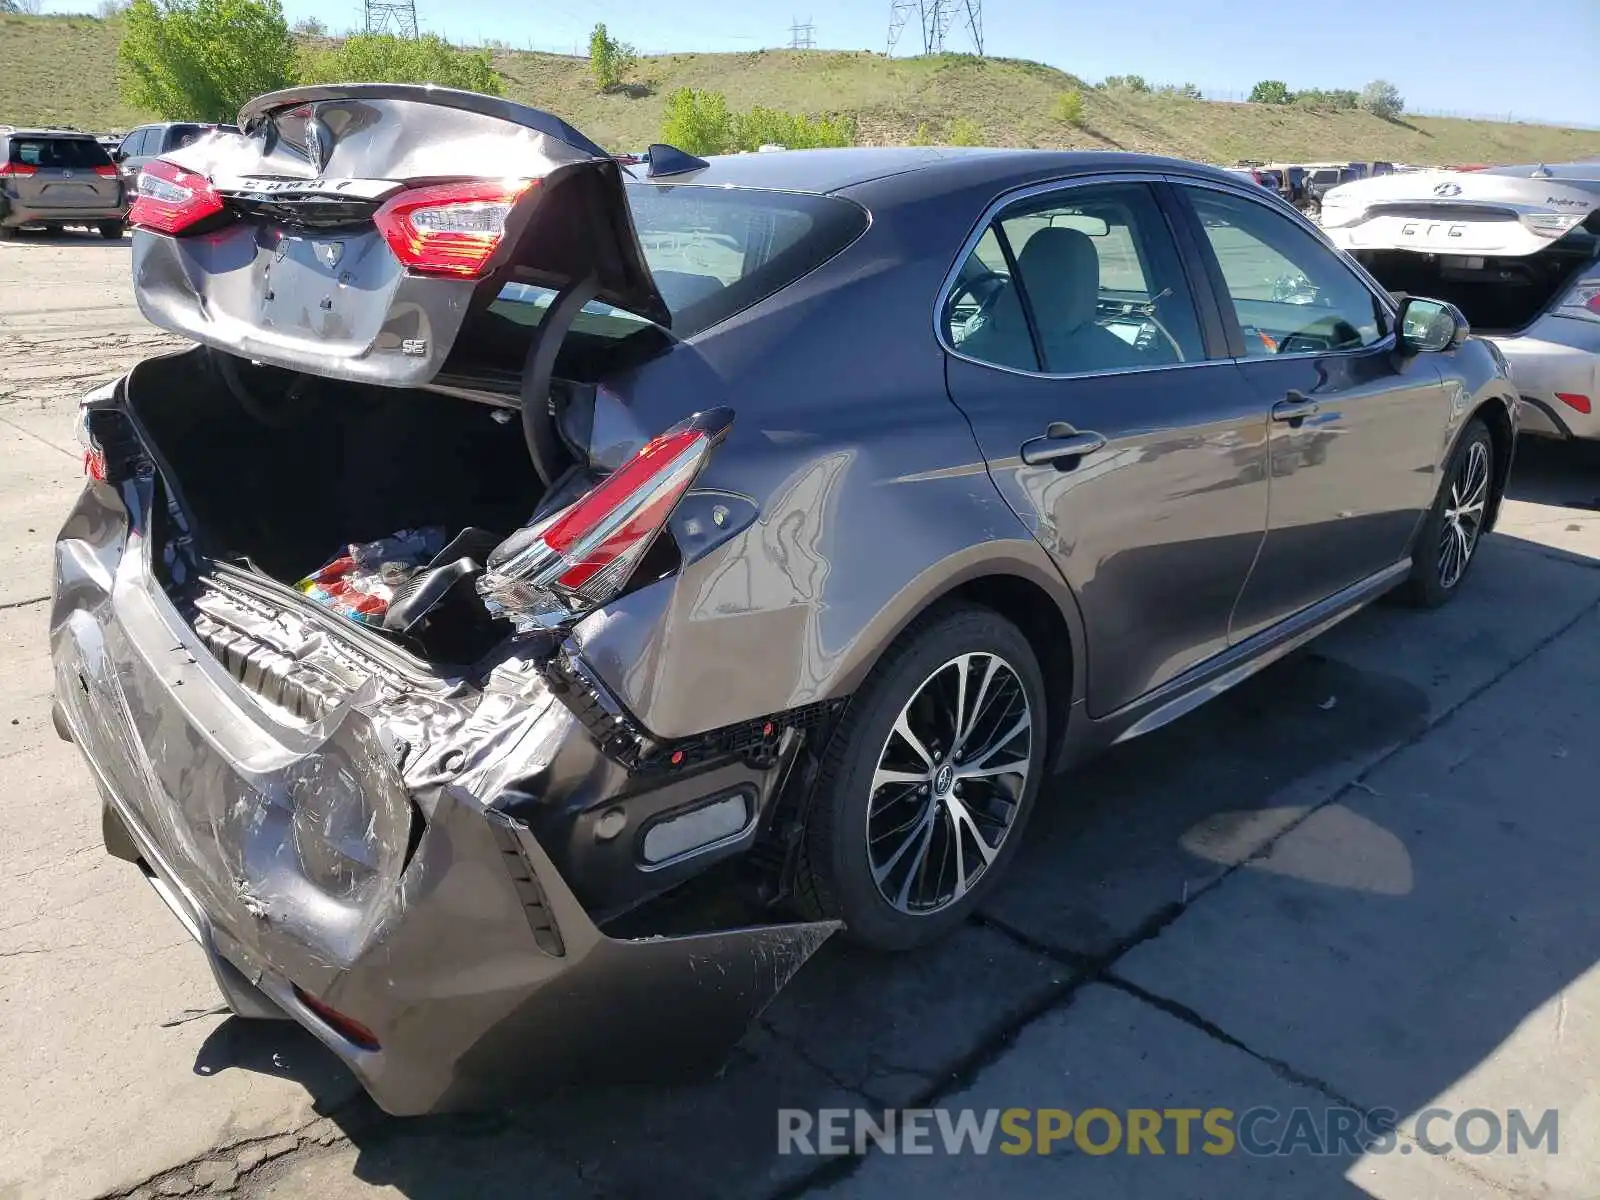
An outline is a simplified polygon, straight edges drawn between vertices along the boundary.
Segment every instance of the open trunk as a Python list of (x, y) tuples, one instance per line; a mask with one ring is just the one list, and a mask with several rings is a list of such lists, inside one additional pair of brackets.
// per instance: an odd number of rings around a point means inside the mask
[[(159, 470), (169, 503), (153, 533), (155, 556), (175, 591), (185, 591), (218, 563), (307, 592), (303, 582), (356, 544), (375, 543), (406, 530), (428, 530), (431, 543), (390, 577), (384, 605), (361, 622), (409, 653), (438, 665), (476, 663), (512, 631), (491, 618), (473, 588), (492, 549), (531, 519), (548, 490), (533, 467), (516, 411), (429, 392), (310, 378), (197, 350), (144, 364), (129, 381), (125, 401)], [(408, 583), (420, 583), (430, 567), (455, 567), (437, 582), (439, 595), (460, 579), (454, 593), (423, 611), (433, 595), (404, 606)], [(334, 616), (351, 616), (326, 603)]]
[(1559, 301), (1600, 255), (1600, 177), (1594, 165), (1507, 167), (1472, 173), (1437, 171), (1384, 176), (1339, 186), (1324, 197), (1321, 221), (1330, 239), (1353, 255), (1388, 290), (1447, 301), (1459, 307), (1477, 333), (1518, 333)]
[(1535, 253), (1519, 257), (1449, 255), (1402, 250), (1356, 250), (1353, 255), (1387, 290), (1447, 301), (1460, 309), (1477, 333), (1514, 333), (1525, 328), (1562, 297), (1595, 260), (1596, 237), (1580, 233)]

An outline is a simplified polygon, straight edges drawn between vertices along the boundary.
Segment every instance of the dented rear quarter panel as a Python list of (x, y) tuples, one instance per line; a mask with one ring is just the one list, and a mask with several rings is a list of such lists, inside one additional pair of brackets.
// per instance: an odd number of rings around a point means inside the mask
[[(933, 337), (931, 315), (939, 288), (964, 237), (998, 190), (993, 180), (974, 186), (957, 170), (941, 188), (923, 178), (903, 189), (891, 178), (845, 191), (873, 214), (872, 225), (857, 241), (803, 280), (697, 337), (663, 361), (615, 382), (644, 435), (659, 432), (694, 409), (726, 404), (737, 413), (733, 428), (673, 520), (686, 560), (680, 572), (609, 604), (574, 630), (583, 655), (621, 702), (657, 738), (683, 737), (851, 693), (905, 626), (952, 589), (989, 574), (1024, 578), (1051, 596), (1080, 646), (1078, 611), (1059, 573), (996, 488), (966, 418), (947, 397), (944, 353)], [(695, 541), (719, 503), (735, 535), (713, 535), (711, 549), (697, 554)]]

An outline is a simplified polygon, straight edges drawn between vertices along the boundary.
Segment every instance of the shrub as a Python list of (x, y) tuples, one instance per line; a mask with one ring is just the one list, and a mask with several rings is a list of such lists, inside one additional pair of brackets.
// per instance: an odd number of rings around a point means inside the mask
[(856, 142), (855, 120), (847, 116), (814, 117), (758, 106), (740, 114), (730, 111), (724, 94), (681, 87), (668, 96), (660, 140), (690, 153), (702, 155), (727, 153), (739, 150), (756, 151), (763, 145), (776, 144), (790, 149), (851, 146)]
[(1084, 100), (1080, 91), (1072, 90), (1058, 95), (1052, 107), (1052, 117), (1059, 122), (1070, 125), (1077, 125), (1082, 122), (1084, 113)]
[(1250, 102), (1263, 104), (1286, 105), (1293, 102), (1293, 95), (1284, 82), (1277, 80), (1264, 80), (1257, 83), (1252, 90), (1249, 97)]
[(910, 140), (910, 145), (917, 146), (928, 146), (936, 144), (935, 140), (929, 126), (926, 122), (919, 122)]
[(1117, 89), (1143, 93), (1148, 93), (1151, 89), (1147, 81), (1141, 75), (1113, 75), (1106, 78), (1102, 86), (1108, 89)]
[(979, 146), (984, 144), (982, 132), (976, 123), (965, 117), (959, 117), (951, 124), (947, 139), (947, 145), (959, 147)]
[(1404, 100), (1395, 85), (1383, 80), (1374, 80), (1366, 85), (1359, 98), (1359, 104), (1362, 109), (1385, 120), (1395, 120), (1404, 113)]
[(1156, 89), (1159, 94), (1182, 99), (1197, 100), (1204, 99), (1199, 86), (1188, 81), (1182, 84), (1173, 84), (1163, 85)]
[(591, 68), (596, 85), (602, 91), (609, 92), (620, 86), (637, 62), (637, 56), (633, 47), (610, 37), (603, 23), (597, 23), (591, 33), (589, 52)]
[(500, 77), (493, 67), (488, 51), (459, 51), (432, 33), (415, 39), (401, 38), (388, 34), (352, 34), (340, 43), (324, 49), (301, 52), (300, 68), (301, 82), (392, 82), (429, 83), (495, 95), (503, 94)]

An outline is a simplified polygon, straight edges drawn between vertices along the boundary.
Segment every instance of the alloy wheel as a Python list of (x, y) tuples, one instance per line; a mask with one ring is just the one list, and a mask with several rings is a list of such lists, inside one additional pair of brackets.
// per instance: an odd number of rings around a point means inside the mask
[(1033, 713), (1023, 681), (1012, 664), (994, 653), (972, 652), (951, 659), (924, 680), (898, 715), (879, 757), (867, 803), (867, 852), (873, 880), (882, 898), (901, 913), (923, 917), (941, 911), (965, 896), (994, 862), (1020, 810), (1033, 762)]
[(1452, 482), (1441, 528), (1438, 561), (1439, 585), (1446, 590), (1451, 589), (1460, 581), (1475, 550), (1482, 530), (1484, 512), (1489, 490), (1490, 466), (1488, 445), (1482, 441), (1473, 441)]

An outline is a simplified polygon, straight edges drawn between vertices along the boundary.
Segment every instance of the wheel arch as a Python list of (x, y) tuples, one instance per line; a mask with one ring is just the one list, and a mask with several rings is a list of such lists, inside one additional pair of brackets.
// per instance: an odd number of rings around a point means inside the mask
[(1484, 528), (1486, 532), (1494, 529), (1498, 519), (1502, 499), (1507, 487), (1515, 449), (1516, 425), (1510, 406), (1517, 402), (1498, 395), (1482, 401), (1461, 425), (1449, 446), (1443, 461), (1448, 462), (1465, 432), (1474, 420), (1480, 421), (1489, 429), (1494, 449), (1494, 474), (1491, 485), (1491, 495), (1486, 515)]
[(873, 638), (874, 652), (862, 658), (848, 682), (848, 691), (854, 692), (877, 665), (908, 632), (937, 612), (965, 604), (990, 609), (1019, 628), (1036, 654), (1046, 689), (1048, 765), (1054, 765), (1064, 744), (1071, 710), (1084, 693), (1087, 654), (1081, 614), (1067, 584), (1022, 559), (979, 562), (953, 572), (923, 596), (920, 603), (903, 610)]

